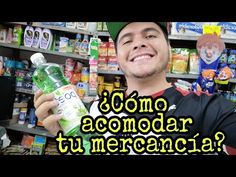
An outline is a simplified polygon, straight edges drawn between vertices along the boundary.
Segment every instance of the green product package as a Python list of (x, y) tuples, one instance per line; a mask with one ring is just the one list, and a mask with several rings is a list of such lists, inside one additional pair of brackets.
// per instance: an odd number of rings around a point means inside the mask
[(12, 43), (18, 46), (20, 46), (22, 41), (22, 37), (23, 31), (21, 25), (16, 25), (13, 30), (13, 38)]

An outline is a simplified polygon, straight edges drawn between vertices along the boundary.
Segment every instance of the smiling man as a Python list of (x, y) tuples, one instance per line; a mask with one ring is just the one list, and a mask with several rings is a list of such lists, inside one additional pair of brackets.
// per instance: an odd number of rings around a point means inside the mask
[[(130, 94), (134, 90), (138, 90), (139, 95), (150, 95), (167, 88), (172, 86), (166, 81), (165, 74), (165, 70), (167, 66), (169, 59), (169, 44), (167, 39), (166, 41), (165, 32), (155, 23), (130, 23), (122, 29), (117, 37), (116, 41), (117, 53), (118, 62), (121, 69), (124, 73), (126, 77), (128, 88), (127, 93)], [(148, 85), (150, 87), (145, 87)], [(108, 24), (108, 28), (110, 27)]]
[[(224, 143), (226, 145), (236, 148), (236, 104), (226, 100), (221, 96), (215, 95), (209, 95), (202, 93), (195, 93), (178, 88), (167, 82), (165, 70), (169, 61), (170, 53), (170, 47), (166, 27), (166, 23), (160, 22), (108, 22), (107, 26), (111, 36), (115, 43), (116, 47), (118, 63), (126, 78), (128, 87), (126, 91), (127, 96), (136, 90), (139, 96), (151, 96), (154, 98), (161, 96), (167, 98), (170, 107), (166, 113), (165, 117), (171, 116), (177, 119), (186, 116), (192, 117), (194, 124), (186, 136), (188, 137), (192, 137), (198, 132), (201, 137), (213, 137), (216, 132), (220, 131), (224, 132), (226, 137)], [(56, 121), (60, 119), (60, 116), (51, 114), (50, 109), (54, 108), (57, 104), (53, 100), (53, 95), (49, 96), (39, 92), (35, 94), (36, 115), (41, 120), (42, 120), (46, 128), (54, 134), (61, 128)], [(95, 101), (90, 108), (90, 115), (95, 118), (100, 115), (102, 115), (98, 109), (98, 101)], [(120, 118), (129, 114), (125, 111), (118, 115)], [(171, 134), (172, 139), (178, 137), (178, 134)], [(106, 117), (114, 116), (115, 114), (111, 112)], [(152, 117), (154, 116), (149, 114), (144, 116)], [(158, 138), (159, 134), (152, 134)], [(123, 135), (126, 136), (137, 136), (136, 135), (129, 135)], [(108, 133), (105, 137), (111, 136)]]

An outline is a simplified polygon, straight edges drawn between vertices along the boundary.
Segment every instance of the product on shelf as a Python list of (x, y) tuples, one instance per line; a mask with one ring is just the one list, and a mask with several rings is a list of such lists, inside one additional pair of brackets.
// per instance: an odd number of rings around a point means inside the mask
[(66, 53), (73, 53), (74, 52), (75, 42), (77, 40), (73, 39), (69, 39), (68, 42), (67, 46)]
[(98, 31), (102, 31), (103, 29), (103, 22), (97, 22), (97, 25), (96, 30)]
[(61, 52), (66, 53), (67, 51), (68, 44), (69, 40), (69, 38), (65, 37), (60, 37), (59, 48), (59, 52)]
[(24, 46), (29, 47), (31, 47), (33, 43), (34, 35), (34, 28), (32, 26), (28, 26), (25, 28), (24, 37)]
[(1, 42), (5, 43), (7, 38), (7, 29), (5, 28), (0, 27), (0, 42)]
[(214, 23), (218, 26), (221, 26), (221, 34), (220, 34), (222, 38), (236, 39), (236, 22), (216, 22)]
[(29, 121), (27, 126), (28, 128), (32, 128), (36, 126), (36, 121), (35, 108), (31, 108), (29, 114)]
[(211, 25), (211, 23), (205, 22), (172, 22), (171, 25), (171, 34), (174, 35), (191, 36), (201, 36), (203, 33), (203, 25)]
[(79, 54), (80, 54), (80, 47), (82, 40), (81, 34), (78, 33), (76, 36), (74, 48), (74, 53)]
[(108, 55), (108, 42), (101, 42), (99, 46), (99, 56), (102, 57), (107, 57)]
[(79, 97), (83, 98), (86, 94), (87, 96), (89, 92), (89, 84), (87, 83), (82, 82), (78, 82), (76, 85), (77, 91), (77, 95), (78, 93)]
[(35, 48), (39, 48), (42, 37), (42, 29), (38, 27), (36, 29), (35, 27), (33, 40), (32, 47)]
[(179, 74), (186, 74), (187, 72), (188, 63), (189, 57), (189, 49), (185, 48), (173, 48), (172, 51), (172, 73)]
[(33, 143), (30, 150), (30, 155), (43, 155), (45, 150), (46, 142), (46, 137), (37, 135), (35, 135)]
[(21, 142), (21, 146), (23, 146), (25, 148), (30, 149), (31, 148), (34, 141), (34, 136), (31, 136), (27, 134), (24, 134)]
[(199, 67), (200, 60), (199, 62), (200, 59), (197, 53), (197, 50), (195, 49), (191, 49), (189, 52), (189, 74), (198, 74), (200, 73), (199, 70), (200, 65)]
[(24, 124), (26, 119), (27, 113), (27, 108), (21, 108), (20, 111), (19, 117), (18, 124)]
[(109, 40), (108, 45), (107, 56), (112, 57), (116, 57), (116, 54), (115, 45), (112, 39), (110, 37)]
[(103, 25), (102, 30), (104, 31), (108, 31), (107, 24), (106, 26), (106, 22), (103, 22)]
[(84, 37), (81, 43), (80, 42), (79, 53), (81, 55), (83, 55), (87, 56), (88, 54), (89, 46), (89, 42), (88, 35), (84, 35)]
[(121, 77), (120, 76), (116, 76), (115, 78), (114, 87), (116, 88), (120, 88), (120, 84), (121, 86), (120, 81)]
[(77, 29), (83, 30), (87, 30), (88, 28), (88, 22), (77, 22), (77, 27), (76, 25)]
[(50, 49), (53, 39), (53, 34), (52, 36), (51, 30), (47, 29), (43, 29), (42, 33), (42, 37), (40, 43), (40, 48), (43, 49)]
[(84, 67), (82, 68), (81, 77), (81, 82), (88, 83), (89, 81), (89, 68), (88, 67)]
[(77, 24), (76, 22), (66, 22), (66, 27), (69, 28), (75, 29)]
[(22, 42), (22, 38), (23, 30), (21, 25), (15, 25), (13, 31), (13, 35), (12, 44), (19, 46), (20, 46)]
[(103, 84), (104, 86), (104, 90), (107, 90), (109, 93), (110, 95), (114, 89), (114, 84), (113, 83), (109, 83), (107, 82)]
[(13, 29), (12, 28), (8, 28), (7, 36), (6, 43), (12, 43), (13, 37)]

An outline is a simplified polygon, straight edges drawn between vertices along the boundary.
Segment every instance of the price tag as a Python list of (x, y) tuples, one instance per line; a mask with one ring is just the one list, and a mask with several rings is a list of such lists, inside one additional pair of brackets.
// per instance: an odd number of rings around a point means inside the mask
[(221, 26), (209, 25), (203, 25), (203, 34), (214, 34), (215, 33), (219, 36), (220, 36), (221, 28)]

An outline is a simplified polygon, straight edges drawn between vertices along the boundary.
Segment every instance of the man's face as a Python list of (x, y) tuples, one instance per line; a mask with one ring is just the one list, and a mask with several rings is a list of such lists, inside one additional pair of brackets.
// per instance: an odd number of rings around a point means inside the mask
[(136, 23), (131, 23), (126, 26), (119, 34), (117, 41), (117, 55), (119, 64), (121, 69), (125, 74), (127, 78), (131, 77), (136, 78), (145, 78), (159, 73), (165, 70), (167, 66), (169, 58), (169, 46), (161, 29), (156, 23), (150, 22), (134, 22)]

